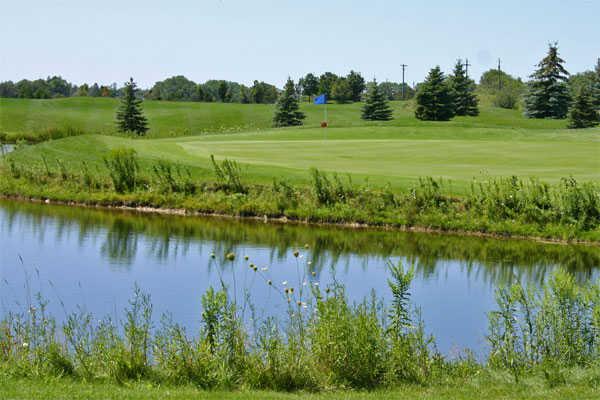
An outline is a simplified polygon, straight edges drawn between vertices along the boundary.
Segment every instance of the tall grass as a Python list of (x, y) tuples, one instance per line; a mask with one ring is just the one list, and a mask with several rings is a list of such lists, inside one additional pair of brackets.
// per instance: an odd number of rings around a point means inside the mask
[(116, 192), (121, 193), (130, 192), (135, 190), (138, 180), (139, 164), (135, 150), (122, 148), (113, 150), (104, 160), (106, 166), (108, 170)]
[(349, 303), (343, 285), (337, 282), (326, 288), (320, 288), (313, 279), (309, 293), (288, 285), (280, 287), (269, 280), (248, 260), (248, 267), (264, 282), (265, 290), (272, 291), (288, 304), (287, 316), (282, 320), (269, 317), (244, 323), (243, 311), (246, 306), (235, 301), (226, 282), (218, 289), (210, 288), (202, 295), (201, 329), (192, 335), (166, 315), (154, 326), (152, 302), (148, 294), (136, 287), (122, 320), (100, 319), (81, 309), (68, 314), (61, 325), (47, 311), (48, 302), (39, 295), (27, 303), (22, 313), (7, 313), (0, 322), (0, 376), (41, 378), (66, 376), (84, 380), (107, 380), (120, 383), (139, 381), (173, 385), (193, 385), (206, 389), (252, 388), (288, 391), (295, 390), (315, 391), (334, 388), (372, 389), (394, 387), (408, 383), (426, 385), (465, 379), (476, 374), (504, 371), (511, 373), (516, 381), (528, 376), (542, 375), (550, 386), (567, 383), (566, 371), (574, 367), (592, 369), (597, 365), (600, 347), (600, 284), (596, 282), (579, 286), (567, 272), (559, 270), (541, 287), (525, 288), (518, 284), (497, 290), (497, 310), (490, 313), (488, 337), (490, 352), (486, 361), (478, 362), (469, 356), (449, 359), (436, 352), (434, 339), (426, 335), (419, 311), (409, 299), (414, 269), (390, 264), (389, 287), (393, 298), (387, 304), (373, 295), (357, 303)]
[(530, 286), (526, 288), (518, 283), (510, 287), (499, 289), (497, 293), (498, 310), (491, 313), (488, 339), (491, 345), (490, 364), (495, 367), (506, 368), (512, 372), (516, 381), (526, 372), (540, 366), (544, 369), (546, 376), (556, 379), (556, 368), (585, 367), (598, 362), (600, 354), (600, 285), (596, 283), (576, 284), (573, 276), (562, 270), (558, 270), (541, 290)]
[(303, 292), (301, 284), (294, 290), (292, 286), (279, 287), (268, 279), (248, 260), (250, 269), (263, 279), (265, 290), (271, 290), (288, 304), (287, 318), (281, 321), (271, 317), (252, 322), (256, 328), (248, 331), (242, 315), (244, 306), (235, 302), (225, 282), (220, 289), (209, 288), (202, 297), (201, 328), (195, 335), (190, 335), (167, 315), (163, 316), (157, 329), (152, 328), (152, 304), (149, 296), (136, 287), (122, 320), (114, 322), (109, 318), (99, 319), (81, 310), (69, 314), (61, 327), (46, 311), (47, 303), (41, 297), (24, 313), (6, 315), (0, 324), (0, 374), (23, 377), (66, 376), (82, 379), (107, 379), (117, 382), (145, 380), (173, 384), (192, 384), (204, 388), (227, 388), (246, 387), (280, 390), (318, 390), (330, 387), (374, 388), (398, 385), (404, 382), (426, 382), (433, 377), (433, 369), (455, 368), (434, 351), (409, 300), (409, 289), (413, 274), (399, 266), (390, 266), (393, 272), (390, 285), (394, 299), (393, 305), (389, 308), (374, 296), (357, 304), (349, 303), (343, 286), (337, 283), (323, 290), (311, 282), (312, 290)]
[(269, 185), (250, 185), (245, 182), (240, 164), (230, 160), (217, 161), (211, 156), (215, 180), (199, 181), (186, 168), (163, 161), (140, 164), (134, 149), (115, 149), (105, 157), (104, 169), (97, 168), (93, 172), (86, 164), (77, 169), (58, 160), (55, 164), (42, 157), (41, 164), (20, 164), (10, 154), (3, 158), (4, 167), (0, 167), (0, 174), (7, 178), (0, 183), (1, 194), (8, 195), (56, 197), (61, 200), (79, 199), (88, 203), (141, 205), (158, 207), (183, 208), (187, 210), (231, 215), (281, 217), (312, 222), (352, 223), (409, 227), (415, 226), (448, 231), (456, 230), (569, 239), (578, 238), (600, 240), (600, 189), (596, 183), (580, 183), (571, 177), (565, 178), (558, 184), (551, 185), (535, 179), (523, 180), (516, 177), (487, 179), (473, 182), (469, 192), (459, 197), (451, 196), (452, 190), (449, 182), (428, 177), (421, 178), (408, 191), (394, 191), (388, 187), (376, 187), (366, 184), (359, 185), (337, 174), (311, 169), (309, 186), (293, 185), (280, 179)]

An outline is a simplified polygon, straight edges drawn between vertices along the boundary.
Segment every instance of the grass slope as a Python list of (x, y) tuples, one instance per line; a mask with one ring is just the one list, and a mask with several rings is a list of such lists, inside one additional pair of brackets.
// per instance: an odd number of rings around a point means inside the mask
[[(274, 177), (281, 177), (293, 182), (306, 182), (310, 167), (352, 175), (356, 183), (368, 178), (370, 183), (404, 188), (423, 175), (452, 180), (452, 186), (458, 194), (466, 189), (473, 178), (500, 176), (536, 177), (552, 183), (571, 175), (582, 181), (598, 180), (600, 176), (600, 129), (577, 131), (564, 129), (565, 121), (526, 119), (517, 110), (505, 110), (483, 105), (481, 115), (475, 118), (459, 117), (449, 122), (426, 122), (415, 120), (411, 102), (393, 102), (395, 120), (383, 123), (371, 123), (360, 120), (360, 104), (328, 105), (331, 129), (316, 128), (322, 117), (322, 106), (302, 104), (308, 118), (304, 127), (288, 129), (270, 129), (273, 105), (253, 105), (146, 101), (144, 106), (150, 122), (150, 137), (135, 140), (115, 135), (114, 112), (119, 103), (114, 99), (90, 98), (69, 98), (48, 100), (0, 99), (0, 132), (11, 134), (41, 131), (48, 128), (71, 127), (99, 135), (80, 136), (45, 143), (17, 152), (16, 158), (29, 163), (40, 163), (42, 153), (50, 160), (58, 158), (78, 169), (84, 160), (91, 165), (101, 165), (103, 156), (113, 147), (134, 147), (143, 160), (152, 161), (163, 159), (189, 166), (198, 178), (211, 174), (208, 158), (213, 153), (217, 159), (230, 158), (243, 163), (249, 182), (268, 183)], [(226, 135), (200, 135), (208, 132), (231, 132)]]

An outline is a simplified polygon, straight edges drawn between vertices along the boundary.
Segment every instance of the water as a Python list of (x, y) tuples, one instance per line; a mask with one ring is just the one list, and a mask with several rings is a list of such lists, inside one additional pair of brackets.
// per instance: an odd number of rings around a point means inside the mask
[[(166, 311), (193, 332), (200, 327), (200, 298), (209, 285), (218, 286), (221, 280), (231, 287), (235, 286), (238, 303), (243, 304), (244, 293), (249, 293), (259, 316), (284, 316), (286, 304), (277, 292), (269, 289), (264, 279), (271, 279), (279, 288), (285, 280), (298, 291), (306, 275), (307, 285), (317, 281), (324, 288), (335, 279), (345, 284), (350, 298), (360, 300), (374, 292), (380, 297), (389, 299), (387, 261), (415, 264), (416, 278), (412, 287), (412, 302), (420, 307), (427, 331), (435, 335), (439, 350), (450, 355), (468, 347), (479, 354), (485, 354), (486, 313), (494, 308), (494, 288), (519, 280), (526, 283), (541, 284), (554, 268), (562, 266), (571, 270), (579, 281), (595, 279), (600, 262), (600, 247), (551, 245), (524, 241), (498, 240), (455, 236), (284, 225), (270, 225), (259, 222), (243, 222), (227, 219), (164, 216), (0, 201), (0, 313), (23, 308), (29, 294), (40, 292), (50, 301), (50, 310), (58, 317), (65, 316), (59, 301), (63, 301), (68, 312), (80, 306), (100, 317), (106, 315), (117, 317), (126, 305), (135, 284), (151, 294), (157, 316)], [(238, 256), (233, 263), (216, 263), (230, 250)], [(248, 268), (249, 261), (269, 270), (256, 273)], [(299, 248), (302, 256), (296, 259), (292, 252)], [(210, 258), (214, 251), (218, 260)]]
[(5, 144), (1, 144), (0, 142), (0, 156), (2, 156), (9, 153), (14, 150), (15, 145)]

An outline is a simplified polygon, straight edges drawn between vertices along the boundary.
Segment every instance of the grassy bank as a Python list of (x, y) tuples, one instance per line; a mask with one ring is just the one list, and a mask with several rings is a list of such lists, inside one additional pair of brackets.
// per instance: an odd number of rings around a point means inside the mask
[[(600, 379), (598, 357), (600, 350), (599, 321), (600, 284), (588, 282), (578, 285), (573, 276), (562, 270), (555, 273), (542, 287), (525, 288), (518, 284), (497, 290), (497, 307), (489, 316), (488, 340), (491, 350), (486, 360), (476, 361), (467, 350), (459, 357), (448, 358), (436, 351), (435, 339), (429, 336), (409, 296), (414, 270), (389, 265), (392, 301), (385, 303), (374, 297), (350, 304), (340, 283), (321, 288), (308, 260), (297, 280), (282, 283), (270, 281), (251, 259), (243, 262), (265, 289), (288, 305), (287, 315), (280, 320), (268, 316), (256, 318), (252, 310), (252, 296), (237, 299), (229, 294), (235, 282), (235, 276), (222, 282), (220, 290), (209, 289), (202, 298), (200, 332), (188, 332), (165, 314), (156, 323), (151, 298), (137, 287), (127, 309), (113, 317), (92, 315), (81, 308), (71, 312), (64, 309), (65, 319), (60, 323), (47, 312), (48, 301), (39, 296), (0, 319), (0, 388), (4, 395), (52, 398), (68, 392), (70, 398), (96, 398), (94, 392), (102, 391), (103, 398), (161, 398), (188, 398), (194, 395), (216, 396), (225, 393), (228, 398), (278, 397), (280, 392), (296, 392), (283, 398), (415, 398), (480, 398), (483, 392), (490, 398), (587, 398), (598, 394)], [(237, 257), (234, 253), (213, 256), (214, 262), (224, 267)], [(301, 249), (293, 253), (301, 263), (305, 263)], [(209, 393), (202, 390), (219, 390), (225, 392)]]
[(91, 166), (83, 161), (77, 168), (59, 159), (52, 160), (43, 156), (36, 162), (23, 158), (20, 151), (9, 154), (1, 170), (0, 194), (4, 196), (79, 203), (89, 205), (141, 207), (183, 211), (189, 213), (229, 215), (247, 217), (274, 218), (316, 223), (353, 224), (446, 231), (457, 231), (510, 236), (571, 240), (599, 241), (600, 237), (600, 193), (597, 186), (591, 183), (581, 184), (573, 178), (563, 179), (559, 184), (551, 185), (535, 180), (523, 181), (515, 177), (472, 182), (470, 188), (461, 196), (453, 196), (451, 185), (441, 180), (423, 178), (406, 190), (394, 190), (391, 186), (379, 187), (374, 185), (356, 184), (348, 177), (311, 170), (307, 185), (295, 185), (284, 179), (275, 179), (268, 185), (251, 183), (238, 163), (228, 160), (212, 162), (211, 178), (198, 180), (190, 170), (164, 160), (153, 162), (139, 159), (134, 149), (115, 149), (104, 158), (104, 166)]

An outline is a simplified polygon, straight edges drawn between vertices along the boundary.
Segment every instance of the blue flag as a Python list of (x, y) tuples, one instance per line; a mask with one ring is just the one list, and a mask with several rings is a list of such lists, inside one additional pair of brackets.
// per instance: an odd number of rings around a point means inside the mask
[(323, 94), (314, 99), (314, 104), (318, 105), (325, 104), (326, 104), (326, 96), (327, 95)]

